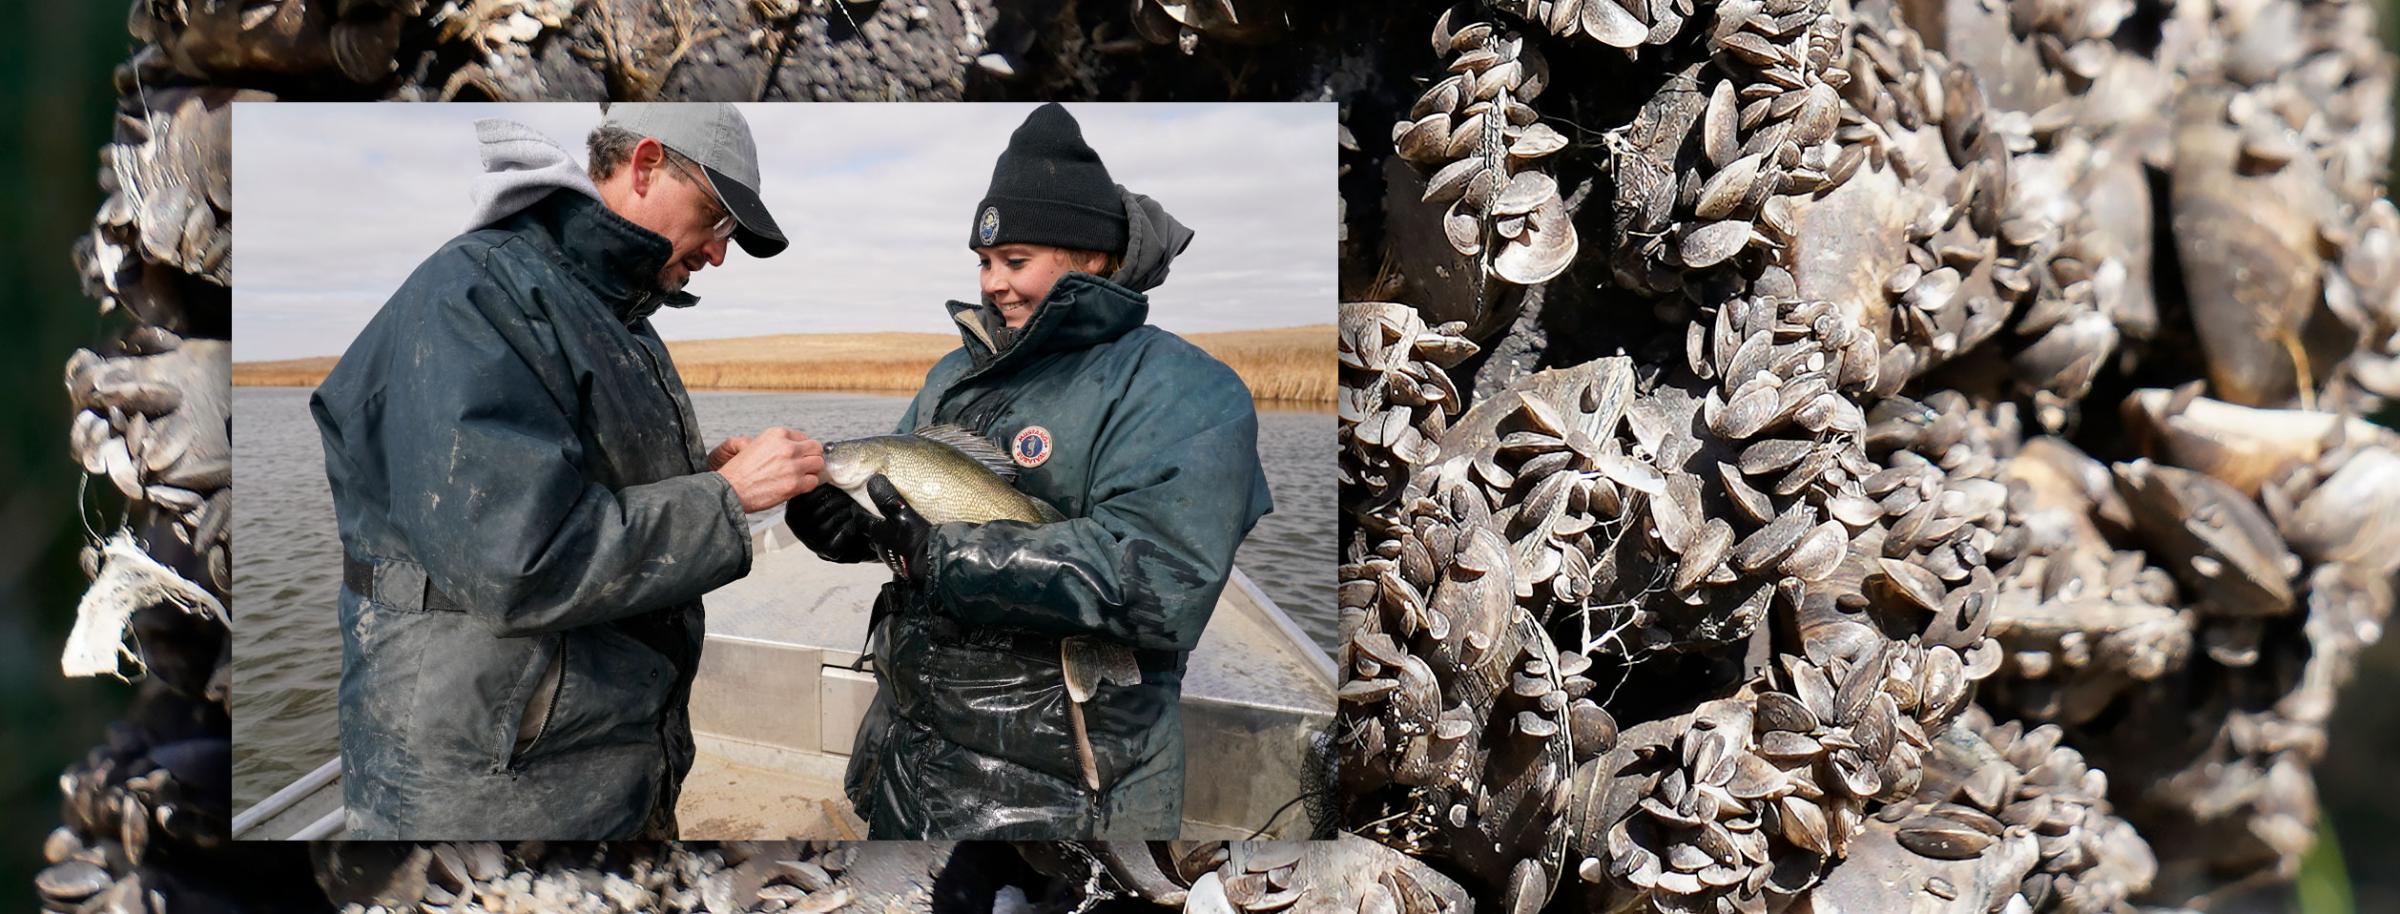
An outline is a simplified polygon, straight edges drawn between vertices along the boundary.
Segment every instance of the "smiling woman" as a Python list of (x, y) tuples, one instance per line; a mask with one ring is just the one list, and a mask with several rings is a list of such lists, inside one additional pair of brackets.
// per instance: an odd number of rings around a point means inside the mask
[(1021, 328), (1032, 316), (1034, 309), (1060, 277), (1073, 270), (1103, 276), (1114, 273), (1122, 262), (1112, 263), (1112, 255), (1101, 252), (1023, 243), (1013, 243), (978, 249), (977, 260), (984, 298), (995, 307), (1009, 328)]
[(935, 364), (895, 430), (963, 446), (1054, 511), (1035, 524), (927, 525), (908, 477), (866, 480), (857, 460), (835, 453), (833, 482), (852, 496), (812, 492), (787, 511), (790, 529), (819, 556), (842, 563), (882, 556), (898, 578), (876, 601), (877, 693), (856, 740), (844, 787), (875, 838), (1169, 838), (1179, 834), (1185, 795), (1184, 735), (1178, 712), (1184, 668), (1230, 575), (1237, 546), (1271, 505), (1250, 393), (1229, 368), (1175, 335), (1146, 325), (1148, 298), (1195, 236), (1158, 201), (1119, 185), (1065, 107), (1039, 107), (1012, 133), (974, 215), (969, 241), (979, 260), (983, 301), (947, 305), (965, 344)]

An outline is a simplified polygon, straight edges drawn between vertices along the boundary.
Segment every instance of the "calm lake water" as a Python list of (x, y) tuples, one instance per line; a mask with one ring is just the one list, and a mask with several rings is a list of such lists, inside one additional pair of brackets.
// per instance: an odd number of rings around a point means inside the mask
[[(306, 409), (310, 390), (294, 388), (235, 388), (234, 395), (235, 470), (241, 508), (234, 520), (236, 613), (233, 705), (236, 809), (247, 807), (336, 754), (335, 688), (339, 677), (340, 639), (335, 622), (340, 553), (318, 435)], [(1236, 563), (1329, 652), (1335, 650), (1335, 418), (1331, 412), (1261, 411), (1260, 449), (1276, 504), (1240, 548)], [(776, 425), (792, 426), (824, 441), (889, 432), (908, 402), (906, 397), (813, 393), (700, 392), (692, 397), (707, 442)]]

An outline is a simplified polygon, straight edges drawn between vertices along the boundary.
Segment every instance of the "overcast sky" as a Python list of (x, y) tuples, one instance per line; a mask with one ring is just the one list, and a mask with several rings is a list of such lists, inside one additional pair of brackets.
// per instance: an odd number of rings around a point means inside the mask
[[(696, 308), (663, 311), (652, 322), (670, 340), (802, 332), (905, 331), (954, 332), (941, 303), (977, 298), (976, 266), (966, 241), (995, 160), (1033, 104), (745, 104), (761, 156), (763, 199), (793, 244), (774, 259), (754, 260), (735, 247), (723, 265), (700, 272), (687, 289), (703, 299)], [(482, 117), (506, 117), (531, 125), (583, 159), (583, 137), (602, 117), (596, 104), (241, 104), (235, 110), (234, 356), (243, 361), (338, 355), (418, 262), (465, 226), (471, 182), (482, 170), (472, 123)], [(1152, 292), (1151, 322), (1178, 333), (1328, 323), (1336, 317), (1336, 107), (1330, 104), (1094, 104), (1068, 105), (1117, 182), (1156, 199), (1197, 234), (1165, 284)]]

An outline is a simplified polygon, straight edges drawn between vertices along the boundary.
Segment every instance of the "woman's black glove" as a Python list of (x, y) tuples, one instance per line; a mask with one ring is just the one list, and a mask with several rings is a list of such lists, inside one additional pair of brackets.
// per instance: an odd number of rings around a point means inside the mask
[(883, 515), (881, 520), (869, 520), (868, 533), (885, 562), (910, 590), (921, 586), (923, 573), (928, 572), (930, 528), (926, 521), (913, 509), (884, 476), (877, 474), (868, 480), (866, 486), (869, 497)]
[(866, 562), (877, 557), (876, 545), (867, 528), (876, 521), (844, 489), (828, 484), (822, 484), (811, 491), (786, 502), (785, 523), (798, 539), (820, 557), (828, 561), (844, 563)]

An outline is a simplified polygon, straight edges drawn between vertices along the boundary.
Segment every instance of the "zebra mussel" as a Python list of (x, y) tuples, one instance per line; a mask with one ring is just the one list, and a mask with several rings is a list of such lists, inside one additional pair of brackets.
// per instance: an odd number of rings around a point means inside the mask
[(1391, 136), (1397, 156), (1428, 172), (1420, 203), (1446, 208), (1441, 218), (1442, 234), (1459, 254), (1477, 259), (1491, 275), (1518, 286), (1543, 283), (1563, 271), (1578, 251), (1578, 240), (1555, 178), (1539, 167), (1542, 160), (1567, 146), (1565, 136), (1541, 121), (1531, 104), (1548, 85), (1547, 64), (1524, 35), (1497, 22), (1477, 18), (1464, 6), (1445, 11), (1434, 27), (1432, 42), (1451, 74), (1427, 89), (1409, 111), (1409, 120), (1394, 123)]
[[(2384, 104), (2394, 84), (2391, 59), (2376, 42), (2373, 9), (2357, 2), (2251, 4), (2219, 11), (2194, 37), (2189, 89), (2175, 110), (2172, 202), (2178, 247), (2192, 292), (2192, 315), (2213, 396), (2256, 407), (2341, 400), (2349, 410), (2369, 413), (2381, 398), (2400, 392), (2392, 383), (2394, 292), (2400, 279), (2392, 240), (2397, 218), (2383, 191), (2393, 128)], [(2237, 295), (2225, 285), (2238, 277), (2257, 284)]]
[(1128, 895), (1199, 914), (1289, 911), (1323, 914), (1463, 914), (1473, 909), (1473, 900), (1458, 884), (1421, 862), (1388, 847), (1350, 834), (1333, 841), (1297, 843), (1201, 841), (1020, 844), (1017, 850), (1038, 869), (1081, 886), (1119, 886)]
[(1204, 36), (1218, 40), (1254, 44), (1280, 32), (1280, 23), (1285, 13), (1281, 0), (1134, 0), (1132, 16), (1134, 28), (1144, 39), (1157, 44), (1173, 44), (1187, 56), (1197, 50)]
[(1447, 371), (1475, 353), (1478, 347), (1461, 336), (1464, 326), (1459, 321), (1428, 328), (1415, 310), (1389, 302), (1344, 304), (1338, 356), (1345, 379), (1338, 398), (1339, 439), (1342, 449), (1340, 481), (1364, 494), (1344, 508), (1353, 513), (1371, 513), (1395, 497), (1414, 467), (1430, 460), (1453, 418), (1463, 409), (1459, 391)]
[[(1341, 711), (1351, 820), (1372, 837), (1439, 861), (1510, 910), (1569, 895), (1591, 910), (1774, 911), (1811, 899), (1843, 909), (2100, 910), (2190, 900), (2242, 872), (2289, 872), (2308, 835), (2307, 766), (2322, 755), (2331, 690), (2390, 613), (2393, 532), (2374, 519), (2395, 476), (2388, 434), (2356, 420), (2390, 390), (2392, 212), (2381, 196), (2389, 73), (2361, 4), (2269, 0), (2202, 9), (2031, 0), (1933, 9), (1918, 4), (1494, 2), (1549, 74), (1542, 111), (1602, 142), (1559, 149), (1544, 167), (1563, 184), (1593, 173), (1585, 230), (1609, 267), (1550, 276), (1502, 340), (1497, 321), (1466, 322), (1464, 337), (1513, 361), (1476, 368), (1466, 403), (1396, 497), (1356, 485), (1342, 592), (1353, 690)], [(1402, 286), (1399, 298), (1435, 315), (1458, 313), (1430, 286)], [(1420, 267), (1400, 228), (1386, 227), (1394, 271)], [(1545, 788), (1555, 819), (1526, 824), (1523, 791)], [(2205, 375), (2208, 382), (2168, 392), (2142, 386)]]
[(744, 912), (748, 914), (826, 914), (872, 897), (896, 910), (920, 910), (929, 903), (934, 875), (949, 861), (946, 848), (931, 846), (838, 847), (832, 842), (730, 842), (712, 847), (641, 842), (615, 846), (525, 842), (506, 847), (496, 842), (410, 844), (365, 843), (317, 844), (310, 853), (326, 896), (344, 913), (544, 910), (593, 914), (658, 911)]
[(2059, 745), (2060, 731), (2052, 725), (2027, 730), (2017, 723), (1996, 724), (1981, 709), (1971, 707), (1928, 748), (1922, 785), (1882, 808), (1864, 827), (1854, 846), (1854, 864), (1835, 869), (1820, 894), (1835, 904), (1890, 904), (1895, 884), (1915, 909), (1959, 911), (2014, 910), (2106, 911), (2123, 909), (2132, 894), (2150, 881), (2156, 865), (2146, 844), (2125, 821), (2112, 814), (2106, 795), (2107, 779), (2070, 748)]

